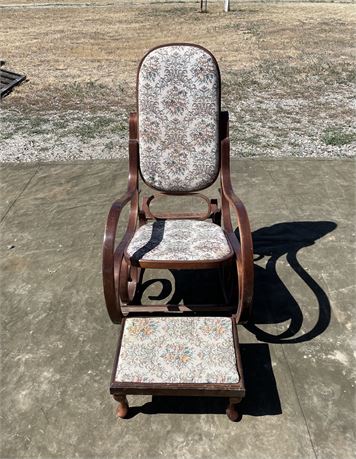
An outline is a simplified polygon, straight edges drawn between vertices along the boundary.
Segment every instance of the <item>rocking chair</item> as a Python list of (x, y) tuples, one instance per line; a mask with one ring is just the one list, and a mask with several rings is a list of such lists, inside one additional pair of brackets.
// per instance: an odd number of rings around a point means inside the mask
[[(248, 320), (251, 310), (253, 287), (253, 252), (250, 225), (244, 205), (234, 193), (230, 178), (228, 113), (220, 110), (220, 75), (218, 65), (213, 55), (201, 46), (181, 43), (159, 46), (149, 51), (140, 62), (137, 78), (137, 113), (131, 113), (129, 120), (129, 171), (127, 192), (113, 204), (108, 215), (103, 244), (103, 279), (105, 299), (109, 316), (113, 322), (121, 324), (118, 344), (110, 388), (110, 392), (119, 404), (117, 413), (120, 418), (128, 415), (127, 394), (139, 394), (185, 396), (215, 396), (228, 398), (226, 413), (234, 421), (239, 418), (236, 407), (245, 394), (237, 330), (237, 324)], [(220, 275), (226, 304), (144, 305), (135, 300), (142, 281), (142, 271), (147, 268), (158, 268), (176, 270), (215, 269)], [(150, 208), (151, 201), (161, 195), (198, 195), (207, 202), (207, 210), (203, 213), (155, 213)], [(127, 229), (120, 243), (114, 242), (121, 210), (128, 203), (130, 207)], [(207, 188), (216, 181), (220, 177), (220, 199), (211, 199), (197, 192)], [(143, 198), (140, 206), (139, 179), (158, 193)], [(230, 216), (230, 206), (236, 212), (239, 238), (235, 235)]]

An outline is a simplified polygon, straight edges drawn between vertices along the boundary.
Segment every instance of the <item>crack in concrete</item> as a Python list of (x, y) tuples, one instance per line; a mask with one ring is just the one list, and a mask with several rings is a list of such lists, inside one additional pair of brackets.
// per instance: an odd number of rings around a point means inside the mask
[(310, 442), (315, 458), (318, 459), (318, 458), (312, 438), (310, 430), (308, 424), (307, 419), (302, 406), (298, 393), (293, 376), (293, 373), (288, 359), (285, 352), (283, 343), (281, 345), (282, 352), (283, 354), (286, 362), (293, 386), (293, 387), (297, 401), (301, 411), (308, 434)]
[(45, 418), (48, 424), (50, 424), (50, 422), (42, 406), (41, 405), (40, 410)]
[(35, 176), (38, 172), (41, 166), (39, 165), (33, 174), (27, 182), (23, 188), (13, 201), (9, 206), (2, 217), (1, 216), (0, 225), (4, 222), (4, 221), (6, 217), (10, 211), (19, 199), (23, 194), (28, 187)]

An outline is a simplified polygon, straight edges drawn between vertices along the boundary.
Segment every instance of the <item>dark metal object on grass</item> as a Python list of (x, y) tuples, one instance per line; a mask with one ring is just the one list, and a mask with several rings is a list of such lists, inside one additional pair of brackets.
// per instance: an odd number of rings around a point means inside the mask
[[(26, 75), (21, 75), (10, 71), (3, 68), (1, 68), (0, 71), (0, 82), (1, 94), (1, 98), (3, 98), (9, 94), (10, 94), (14, 87), (20, 84), (24, 81), (26, 80)], [(1, 60), (0, 63), (1, 66), (5, 64), (5, 61)]]

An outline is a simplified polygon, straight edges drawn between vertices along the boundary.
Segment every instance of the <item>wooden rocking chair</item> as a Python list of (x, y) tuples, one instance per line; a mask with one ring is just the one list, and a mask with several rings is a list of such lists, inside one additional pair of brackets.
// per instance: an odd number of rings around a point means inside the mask
[[(129, 174), (127, 191), (121, 198), (113, 203), (108, 216), (103, 245), (103, 275), (104, 293), (108, 312), (112, 322), (121, 324), (118, 345), (111, 382), (110, 392), (119, 403), (117, 415), (124, 418), (128, 411), (127, 394), (140, 394), (186, 396), (216, 396), (229, 398), (226, 411), (231, 421), (239, 418), (236, 407), (245, 394), (237, 331), (237, 324), (248, 320), (252, 303), (253, 285), (253, 252), (250, 225), (244, 205), (234, 193), (230, 178), (229, 153), (228, 112), (221, 112), (220, 79), (218, 64), (210, 52), (200, 46), (182, 43), (159, 46), (149, 51), (140, 62), (137, 78), (137, 113), (131, 113), (129, 120)], [(149, 305), (135, 304), (135, 297), (142, 281), (142, 272), (144, 268), (184, 269), (216, 269), (221, 275), (226, 304), (185, 305)], [(200, 195), (207, 203), (207, 211), (203, 213), (154, 214), (150, 209), (150, 202), (159, 194), (178, 195)], [(121, 242), (116, 244), (115, 239), (118, 222), (123, 207), (129, 203), (130, 207), (128, 226)], [(220, 202), (197, 193), (213, 184), (220, 177)], [(140, 202), (139, 179), (158, 192)], [(235, 235), (230, 216), (230, 206), (237, 214), (239, 240)]]

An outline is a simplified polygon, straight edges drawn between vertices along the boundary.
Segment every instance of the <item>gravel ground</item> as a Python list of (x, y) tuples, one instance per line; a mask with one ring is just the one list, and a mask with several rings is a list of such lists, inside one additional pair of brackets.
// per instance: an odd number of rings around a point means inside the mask
[[(58, 114), (48, 114), (47, 129), (43, 132), (35, 132), (31, 134), (20, 132), (8, 139), (2, 139), (0, 151), (0, 162), (22, 162), (55, 161), (98, 159), (115, 159), (127, 157), (127, 129), (86, 138), (71, 134), (72, 129), (59, 129), (55, 127)], [(313, 126), (310, 130), (310, 135), (306, 136), (298, 130), (288, 130), (286, 143), (281, 143), (281, 139), (276, 137), (275, 130), (280, 126), (269, 123), (247, 121), (245, 128), (231, 127), (231, 157), (297, 157), (340, 158), (355, 157), (356, 142), (342, 145), (335, 145), (325, 144), (324, 135), (325, 129), (321, 126)], [(8, 113), (2, 113), (1, 126), (4, 131), (11, 129), (11, 124), (8, 120)], [(248, 140), (239, 138), (239, 134), (242, 129), (248, 131)], [(343, 130), (344, 135), (355, 136), (355, 130), (349, 128)], [(91, 118), (90, 114), (77, 113), (89, 123)], [(255, 135), (264, 140), (258, 145)], [(286, 129), (286, 123), (281, 120), (282, 128)], [(231, 123), (235, 123), (236, 115), (231, 118)], [(67, 119), (70, 124), (70, 116)]]
[(126, 117), (109, 115), (105, 114), (95, 114), (71, 111), (65, 113), (49, 112), (44, 115), (24, 116), (10, 110), (4, 110), (0, 116), (0, 120), (2, 128), (2, 146), (0, 150), (0, 162), (67, 161), (65, 160), (109, 159), (126, 157), (127, 152), (127, 138)]
[[(321, 103), (328, 104), (329, 108), (334, 104), (334, 116), (314, 117), (306, 116), (310, 108), (307, 101), (298, 99), (268, 100), (264, 94), (242, 101), (235, 108), (229, 107), (231, 131), (231, 157), (306, 157), (329, 158), (349, 158), (355, 156), (356, 146), (356, 130), (351, 123), (341, 123), (341, 119), (337, 115), (340, 110), (352, 109), (355, 102), (349, 98), (338, 97), (324, 98)], [(128, 124), (126, 115), (113, 112), (87, 113), (80, 111), (69, 111), (64, 113), (50, 112), (36, 116), (26, 115), (7, 109), (0, 113), (1, 134), (0, 162), (25, 162), (123, 158), (127, 157)]]

